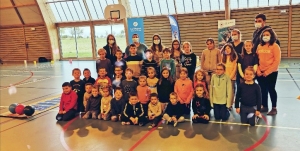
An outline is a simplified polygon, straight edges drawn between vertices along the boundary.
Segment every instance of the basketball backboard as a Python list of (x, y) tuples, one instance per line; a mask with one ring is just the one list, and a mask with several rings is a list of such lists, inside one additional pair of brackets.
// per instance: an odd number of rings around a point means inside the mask
[(104, 15), (105, 19), (110, 20), (116, 19), (114, 20), (124, 19), (126, 16), (126, 12), (125, 7), (121, 4), (114, 4), (110, 5), (107, 5), (104, 11)]

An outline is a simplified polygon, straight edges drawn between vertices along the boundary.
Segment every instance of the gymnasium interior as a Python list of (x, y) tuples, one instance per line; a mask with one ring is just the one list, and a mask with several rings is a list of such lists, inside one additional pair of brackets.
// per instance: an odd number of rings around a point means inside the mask
[[(0, 0), (0, 123), (0, 151), (7, 151), (116, 151), (181, 151), (185, 150), (196, 151), (284, 151), (282, 150), (297, 151), (300, 143), (300, 124), (299, 120), (300, 108), (300, 82), (300, 0)], [(201, 56), (202, 50), (206, 48), (206, 38), (212, 38), (218, 41), (218, 20), (235, 20), (234, 28), (241, 30), (243, 40), (252, 40), (255, 16), (260, 13), (267, 15), (266, 24), (274, 29), (280, 41), (281, 57), (276, 88), (278, 96), (278, 113), (274, 116), (269, 116), (264, 113), (255, 126), (240, 123), (240, 116), (232, 109), (229, 121), (216, 121), (213, 116), (208, 124), (193, 124), (190, 117), (185, 117), (186, 121), (175, 127), (160, 122), (158, 127), (150, 128), (146, 125), (142, 127), (136, 126), (123, 126), (118, 122), (83, 119), (79, 116), (70, 121), (57, 121), (55, 118), (59, 110), (59, 100), (62, 93), (62, 83), (73, 80), (72, 69), (77, 68), (82, 69), (87, 68), (91, 69), (92, 77), (97, 78), (96, 66), (97, 54), (98, 49), (106, 45), (106, 35), (114, 34), (119, 47), (124, 53), (126, 46), (130, 45), (131, 37), (128, 23), (129, 19), (139, 18), (143, 20), (143, 42), (149, 47), (152, 43), (152, 37), (156, 32), (161, 36), (162, 42), (166, 47), (171, 47), (172, 35), (169, 16), (175, 17), (179, 28), (181, 41), (189, 41), (192, 45), (192, 50), (197, 56)], [(14, 103), (29, 105), (40, 105), (33, 116), (10, 116), (9, 106)], [(126, 9), (119, 14), (119, 18), (107, 18), (106, 6), (121, 5)], [(202, 65), (198, 63), (198, 67)]]

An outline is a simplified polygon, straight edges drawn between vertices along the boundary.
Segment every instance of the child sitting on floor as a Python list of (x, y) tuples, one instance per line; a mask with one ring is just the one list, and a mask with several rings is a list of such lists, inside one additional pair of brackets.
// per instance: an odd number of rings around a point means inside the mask
[(145, 115), (144, 117), (144, 112), (142, 104), (139, 101), (136, 93), (135, 92), (131, 92), (129, 96), (129, 102), (125, 104), (124, 110), (121, 116), (121, 124), (124, 125), (135, 125), (139, 124), (139, 126), (143, 126), (145, 124), (146, 120)]
[(161, 104), (158, 100), (158, 94), (154, 93), (151, 93), (150, 96), (150, 102), (148, 106), (148, 117), (149, 121), (152, 121), (151, 127), (156, 127), (161, 120), (162, 118), (162, 111)]
[(170, 102), (172, 102), (168, 104), (166, 108), (165, 115), (164, 113), (163, 118), (166, 122), (166, 124), (173, 124), (175, 128), (177, 124), (179, 122), (184, 122), (184, 120), (185, 120), (183, 116), (182, 105), (178, 103), (177, 96), (178, 95), (174, 92), (173, 91), (170, 95)]
[(207, 96), (205, 89), (205, 86), (201, 84), (199, 84), (195, 86), (195, 96), (192, 103), (192, 107), (194, 115), (193, 115), (192, 119), (193, 123), (202, 123), (206, 124), (209, 122), (210, 118), (210, 113), (211, 107), (210, 102), (207, 98), (208, 94)]
[(102, 88), (103, 96), (102, 94), (100, 109), (100, 114), (98, 118), (102, 120), (110, 120), (111, 114), (111, 104), (112, 96), (110, 94), (110, 87), (104, 87), (106, 88)]
[(87, 92), (84, 93), (83, 102), (84, 108), (86, 112), (86, 110), (87, 102), (90, 97), (91, 97), (92, 93), (92, 87), (93, 87), (91, 83), (86, 83), (85, 86), (85, 91)]
[(69, 82), (66, 82), (62, 84), (63, 94), (62, 92), (60, 103), (59, 109), (59, 113), (57, 114), (56, 119), (59, 121), (68, 121), (74, 118), (77, 110), (77, 98), (78, 98), (76, 93), (72, 90), (71, 85)]
[(120, 87), (116, 87), (114, 91), (114, 97), (111, 101), (111, 120), (116, 122), (117, 121), (121, 121), (121, 115), (125, 105), (125, 101), (123, 97), (122, 96), (122, 89)]
[(99, 95), (98, 88), (96, 87), (92, 87), (92, 96), (88, 99), (86, 109), (86, 114), (82, 117), (85, 119), (89, 119), (92, 114), (92, 119), (97, 119), (98, 114), (99, 116), (100, 110), (100, 104), (101, 96)]

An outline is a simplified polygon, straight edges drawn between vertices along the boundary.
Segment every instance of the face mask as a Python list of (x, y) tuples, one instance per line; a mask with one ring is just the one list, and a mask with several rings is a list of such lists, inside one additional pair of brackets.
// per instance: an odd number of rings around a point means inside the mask
[(269, 42), (270, 40), (270, 36), (263, 36), (263, 41), (265, 42)]
[(154, 40), (154, 42), (153, 40), (154, 44), (159, 44), (160, 42), (160, 40)]
[(132, 38), (133, 42), (139, 42), (139, 38)]
[(112, 44), (116, 41), (112, 40), (107, 41), (110, 43), (108, 44)]
[(262, 27), (262, 23), (255, 23), (255, 27), (257, 28), (261, 28)]
[(233, 41), (234, 40), (238, 40), (238, 36), (232, 36)]

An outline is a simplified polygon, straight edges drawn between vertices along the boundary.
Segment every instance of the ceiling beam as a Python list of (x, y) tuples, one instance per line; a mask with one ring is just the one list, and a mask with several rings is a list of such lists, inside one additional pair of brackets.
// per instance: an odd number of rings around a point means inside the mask
[(84, 5), (88, 15), (90, 22), (92, 19), (92, 17), (88, 6), (86, 2), (86, 0), (83, 0)]
[(225, 8), (225, 19), (228, 20), (230, 19), (231, 12), (230, 9), (231, 11), (230, 4), (230, 0), (224, 0)]
[(46, 24), (42, 23), (31, 23), (33, 24), (29, 24), (21, 25), (23, 24), (9, 25), (2, 25), (1, 24), (0, 29), (11, 28), (27, 27), (32, 27), (43, 26)]
[(0, 9), (4, 9), (13, 8), (19, 7), (32, 6), (36, 6), (36, 4), (34, 3), (30, 3), (32, 4), (26, 4), (18, 5), (10, 6), (0, 7)]
[[(83, 21), (67, 22), (63, 22), (55, 23), (55, 26), (58, 27), (67, 27), (82, 26), (90, 26), (91, 24), (94, 25), (110, 25), (110, 22), (107, 20), (94, 20), (92, 21)], [(124, 19), (121, 19), (117, 21), (116, 20), (115, 24), (122, 24)]]
[[(23, 26), (24, 25), (25, 25), (24, 21), (21, 16), (17, 8), (18, 7), (14, 7), (14, 9), (17, 14), (17, 15), (20, 20)], [(16, 6), (14, 2), (14, 0), (10, 0), (10, 1), (12, 5), (12, 6)]]

